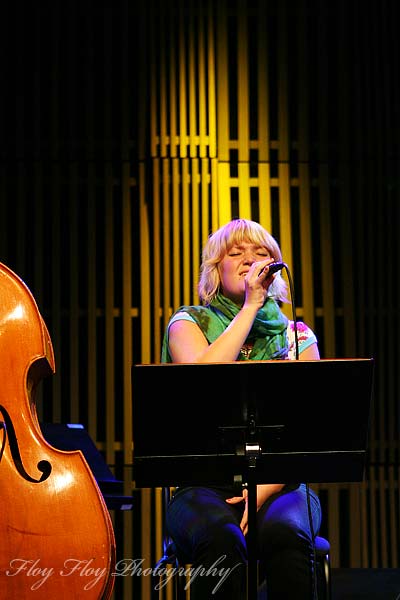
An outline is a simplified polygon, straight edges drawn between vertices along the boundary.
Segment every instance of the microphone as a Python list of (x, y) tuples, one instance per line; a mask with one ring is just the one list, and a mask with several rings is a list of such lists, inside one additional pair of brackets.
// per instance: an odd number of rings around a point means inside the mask
[(269, 275), (274, 273), (286, 267), (286, 264), (283, 262), (274, 262), (269, 265), (269, 269), (268, 273)]
[[(269, 276), (282, 269), (287, 266), (284, 262), (274, 262), (269, 265), (268, 266), (269, 270), (268, 272), (268, 276)], [(264, 270), (263, 269), (260, 273), (261, 276), (261, 272), (262, 274)]]

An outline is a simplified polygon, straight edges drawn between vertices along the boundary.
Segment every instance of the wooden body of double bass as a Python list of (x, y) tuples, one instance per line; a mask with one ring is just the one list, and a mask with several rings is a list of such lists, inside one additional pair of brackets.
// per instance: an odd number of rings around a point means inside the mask
[(115, 565), (115, 540), (111, 519), (103, 498), (92, 473), (81, 451), (65, 452), (51, 447), (43, 438), (36, 415), (34, 399), (36, 387), (43, 375), (55, 372), (54, 357), (50, 338), (33, 296), (19, 277), (0, 262), (0, 599), (18, 600), (35, 598), (39, 600), (83, 599), (87, 600), (108, 599), (112, 594)]

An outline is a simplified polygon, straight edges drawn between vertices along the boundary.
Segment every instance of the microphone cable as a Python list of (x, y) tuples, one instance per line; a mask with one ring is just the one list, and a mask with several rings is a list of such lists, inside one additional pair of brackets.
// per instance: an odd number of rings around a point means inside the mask
[[(309, 483), (306, 483), (306, 494), (308, 517), (311, 536), (312, 541), (313, 559), (312, 582), (312, 600), (318, 600), (318, 594), (316, 573), (317, 565), (316, 557), (315, 534), (312, 520)], [(289, 269), (286, 263), (281, 263), (283, 268), (285, 269), (289, 285), (290, 297), (291, 302), (292, 318), (294, 326), (295, 346), (295, 360), (299, 360), (299, 349), (296, 312), (294, 288), (293, 280)]]
[(295, 301), (295, 297), (293, 280), (289, 269), (286, 263), (282, 263), (283, 268), (285, 269), (289, 285), (290, 297), (291, 302), (292, 318), (294, 324), (295, 346), (295, 360), (299, 360), (299, 346), (298, 341), (297, 322)]

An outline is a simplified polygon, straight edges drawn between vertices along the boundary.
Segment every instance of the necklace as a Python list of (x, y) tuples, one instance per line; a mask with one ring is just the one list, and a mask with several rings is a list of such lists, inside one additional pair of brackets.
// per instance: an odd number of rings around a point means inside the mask
[(245, 343), (242, 347), (240, 351), (240, 354), (245, 358), (243, 359), (248, 360), (251, 353), (253, 349), (254, 344), (252, 343)]

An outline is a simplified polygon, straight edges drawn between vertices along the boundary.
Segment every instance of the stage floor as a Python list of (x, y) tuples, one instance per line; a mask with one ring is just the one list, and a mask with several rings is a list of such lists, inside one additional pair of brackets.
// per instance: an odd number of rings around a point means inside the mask
[(400, 600), (400, 569), (332, 569), (332, 600)]

